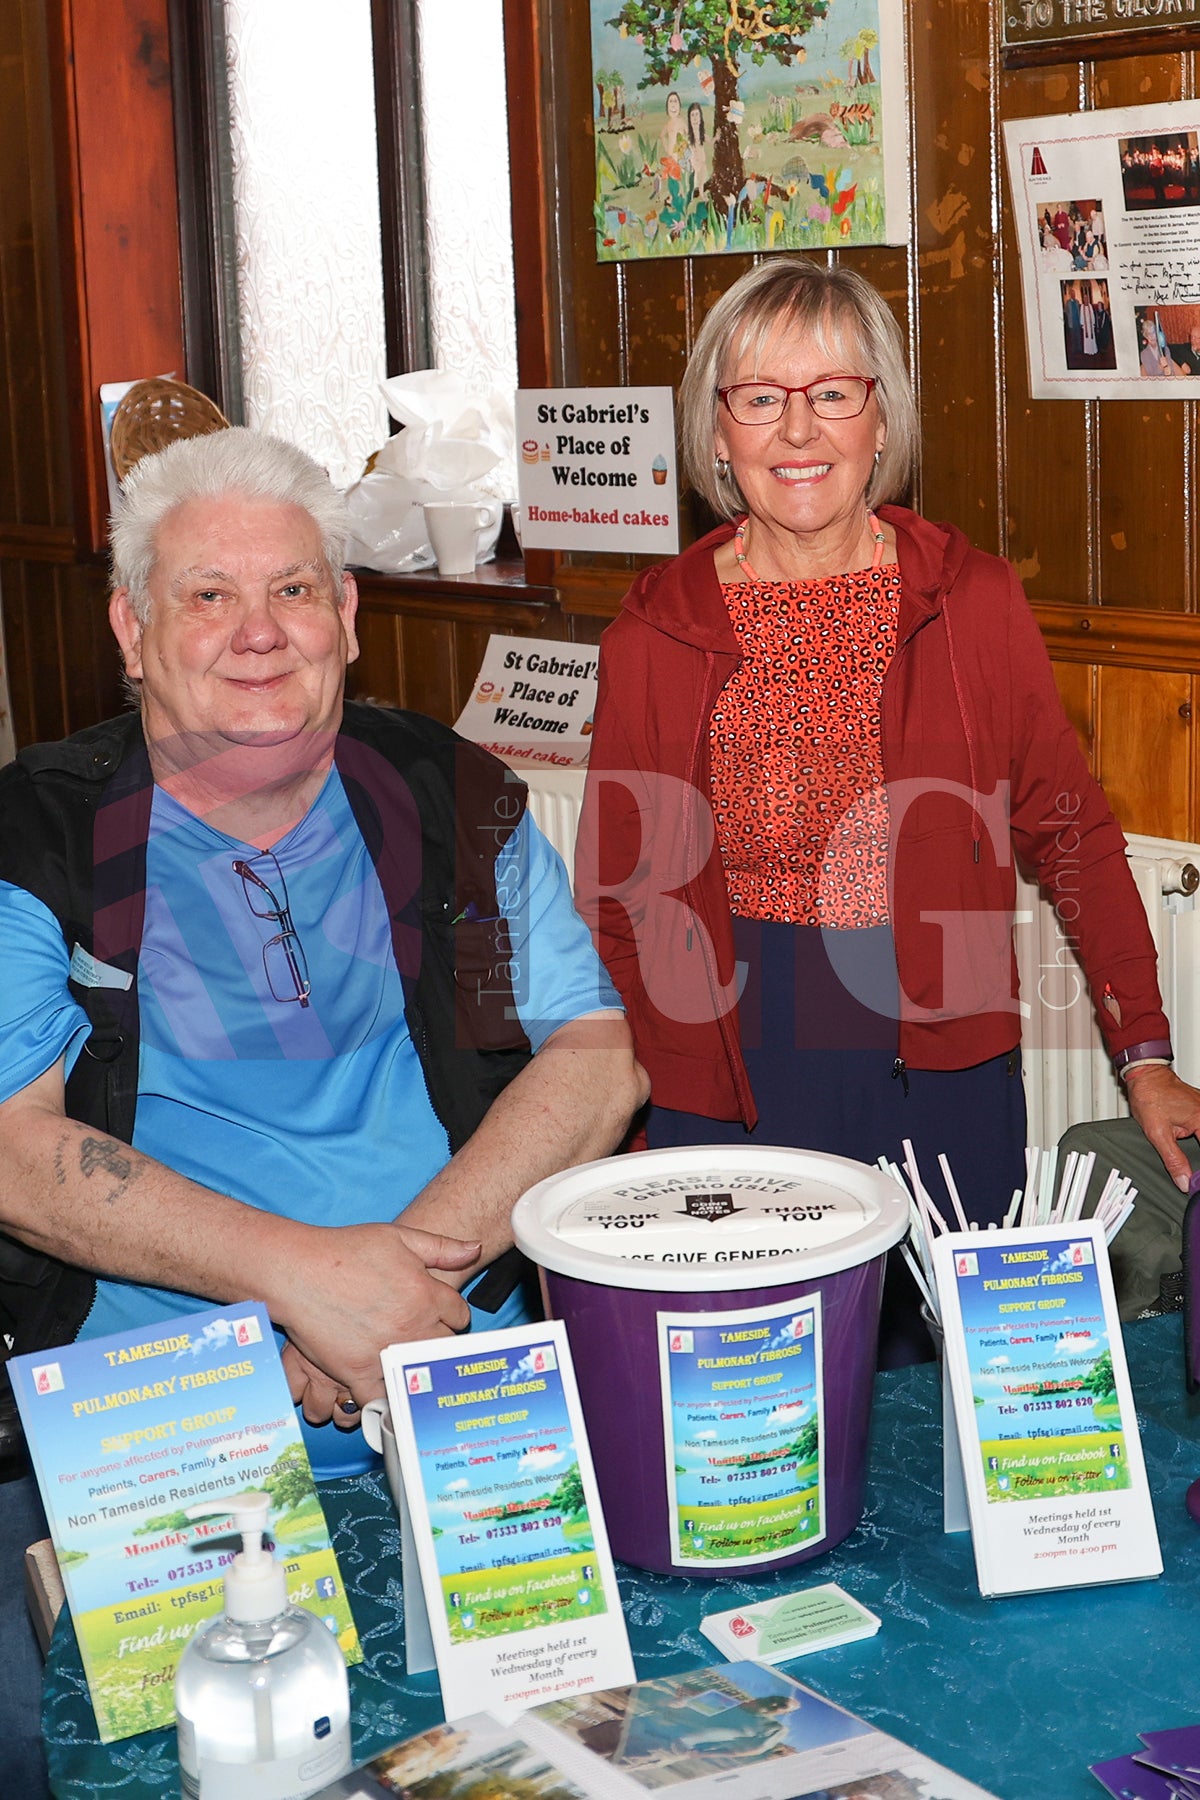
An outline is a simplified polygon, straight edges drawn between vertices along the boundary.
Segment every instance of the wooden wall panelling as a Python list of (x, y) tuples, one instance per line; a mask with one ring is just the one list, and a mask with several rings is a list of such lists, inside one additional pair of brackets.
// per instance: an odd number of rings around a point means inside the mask
[[(1003, 531), (995, 547), (1011, 558), (1031, 598), (1085, 602), (1092, 596), (1090, 472), (1096, 402), (1032, 398), (1012, 189), (1004, 159), (1002, 130), (997, 119), (994, 151), (1002, 234), (1002, 257), (999, 296), (1000, 353), (1005, 373), (1001, 474), (1004, 499)], [(1072, 110), (1077, 100), (1078, 64), (1006, 74), (999, 83), (1001, 117), (1021, 118)]]
[(397, 620), (400, 666), (403, 674), (406, 705), (419, 712), (452, 719), (458, 710), (457, 669), (455, 638), (462, 628), (457, 620), (426, 614), (416, 619), (404, 617)]
[(41, 0), (21, 0), (0, 9), (0, 364), (4, 371), (6, 403), (0, 416), (0, 541), (9, 552), (27, 543), (66, 555), (70, 542), (70, 505), (64, 375), (55, 250), (55, 215), (45, 19)]
[(1098, 675), (1096, 772), (1114, 812), (1126, 830), (1185, 840), (1194, 836), (1192, 729), (1190, 719), (1193, 677), (1178, 671), (1134, 671), (1118, 667), (1103, 667)]
[(174, 371), (185, 376), (173, 108), (168, 42), (167, 0), (54, 0), (48, 8), (60, 216), (59, 242), (70, 369), (71, 436), (75, 474), (77, 543), (85, 550), (101, 550), (108, 505), (98, 407), (100, 384)]
[[(1186, 471), (1196, 402), (1140, 400), (1100, 403), (1097, 436), (1100, 489), (1097, 512), (1097, 598), (1110, 605), (1195, 611), (1196, 593), (1190, 562), (1191, 522), (1185, 518), (1184, 499), (1189, 487)], [(1090, 93), (1095, 106), (1107, 107), (1176, 101), (1183, 97), (1191, 56), (1177, 54), (1129, 58), (1095, 65)]]
[(564, 638), (569, 628), (549, 590), (511, 590), (514, 598), (498, 599), (476, 589), (448, 595), (436, 576), (395, 579), (359, 572), (360, 601), (357, 626), (361, 657), (348, 670), (349, 693), (425, 712), (450, 724), (458, 715), (477, 674), (490, 634)]
[(360, 597), (356, 626), (360, 655), (347, 671), (347, 692), (354, 698), (375, 700), (389, 705), (406, 705), (397, 621), (391, 609), (374, 609)]
[[(555, 110), (548, 101), (554, 87), (554, 36), (537, 0), (504, 0), (505, 48), (513, 238), (518, 379), (521, 385), (537, 388), (556, 385), (562, 379), (561, 328), (564, 311), (561, 280), (559, 179)], [(530, 582), (552, 582), (557, 561), (554, 552), (530, 549), (524, 560)]]
[(55, 739), (120, 711), (123, 704), (116, 648), (107, 622), (105, 574), (101, 567), (12, 559), (0, 561), (0, 577), (15, 733), (18, 744)]
[(629, 265), (597, 263), (594, 214), (595, 176), (595, 91), (591, 84), (590, 16), (587, 5), (556, 9), (555, 27), (561, 72), (551, 99), (561, 124), (564, 111), (571, 124), (564, 135), (567, 159), (561, 196), (560, 249), (569, 270), (563, 293), (569, 297), (570, 315), (564, 320), (562, 381), (571, 385), (608, 385), (628, 382), (628, 311), (626, 294)]
[[(561, 380), (567, 385), (601, 386), (660, 383), (670, 378), (660, 373), (657, 344), (640, 328), (636, 375), (631, 364), (630, 286), (647, 293), (635, 265), (597, 262), (594, 207), (596, 142), (595, 91), (591, 82), (590, 16), (588, 7), (552, 8), (556, 77), (553, 95), (558, 151), (566, 178), (560, 193), (559, 252), (564, 264), (562, 287), (565, 314), (560, 323)], [(572, 553), (557, 557), (555, 580), (570, 606), (579, 571), (604, 566), (614, 603), (627, 586), (635, 560), (625, 554), (597, 557)], [(671, 275), (677, 284), (680, 272), (673, 266)]]
[[(925, 434), (919, 504), (933, 517), (954, 519), (976, 543), (992, 548), (998, 544), (1000, 431), (995, 353), (996, 266), (991, 185), (991, 97), (994, 87), (991, 8), (948, 0), (927, 0), (911, 9), (912, 148), (917, 172), (913, 233), (917, 264), (917, 387)], [(874, 256), (863, 272), (873, 279)]]
[(1094, 749), (1095, 731), (1096, 667), (1054, 660), (1052, 665), (1056, 683), (1065, 711), (1075, 730), (1082, 751), (1091, 764)]

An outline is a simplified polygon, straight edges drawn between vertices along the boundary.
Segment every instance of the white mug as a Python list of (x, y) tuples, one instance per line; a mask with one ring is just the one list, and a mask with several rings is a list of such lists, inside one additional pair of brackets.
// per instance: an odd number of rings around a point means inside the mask
[(450, 576), (471, 574), (476, 567), (479, 545), (479, 534), (491, 531), (499, 519), (500, 507), (498, 501), (440, 501), (424, 503), (423, 509), (427, 528), (440, 574)]
[(401, 1509), (402, 1480), (398, 1450), (387, 1401), (382, 1399), (370, 1400), (362, 1410), (361, 1419), (363, 1435), (370, 1448), (383, 1456), (386, 1479), (398, 1514)]

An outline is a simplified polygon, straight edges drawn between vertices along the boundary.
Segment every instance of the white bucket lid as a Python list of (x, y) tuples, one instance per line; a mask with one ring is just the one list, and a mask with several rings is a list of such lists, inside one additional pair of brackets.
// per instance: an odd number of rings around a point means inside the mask
[(603, 1285), (643, 1290), (724, 1291), (780, 1286), (834, 1274), (878, 1257), (905, 1235), (909, 1224), (907, 1200), (895, 1182), (881, 1171), (852, 1160), (799, 1149), (740, 1144), (648, 1151), (586, 1163), (534, 1185), (516, 1203), (512, 1225), (517, 1244), (534, 1262), (560, 1274)]

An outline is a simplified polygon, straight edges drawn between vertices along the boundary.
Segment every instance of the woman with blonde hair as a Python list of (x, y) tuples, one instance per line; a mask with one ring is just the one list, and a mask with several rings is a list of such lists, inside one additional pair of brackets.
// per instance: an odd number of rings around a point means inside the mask
[(1019, 1061), (1021, 1022), (1011, 941), (1015, 851), (1040, 876), (1082, 958), (1110, 1052), (1164, 1161), (1184, 1163), (1173, 1139), (1200, 1122), (1200, 1097), (1173, 1077), (1151, 938), (1126, 865), (1123, 837), (1065, 719), (1040, 635), (1012, 566), (897, 502), (911, 481), (920, 437), (903, 340), (885, 300), (857, 273), (799, 258), (769, 258), (738, 280), (705, 318), (681, 387), (683, 458), (692, 485), (724, 522), (669, 563), (641, 572), (602, 641), (599, 697), (577, 863), (576, 896), (624, 1001), (652, 1091), (646, 1134), (652, 1147), (751, 1138), (872, 1160), (911, 1138), (930, 1177), (945, 1151), (973, 1219), (998, 1220), (1024, 1173), (1025, 1115)]

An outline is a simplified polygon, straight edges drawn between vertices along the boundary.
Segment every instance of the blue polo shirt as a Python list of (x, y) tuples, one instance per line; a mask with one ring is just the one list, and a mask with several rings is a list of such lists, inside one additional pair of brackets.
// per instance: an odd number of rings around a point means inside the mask
[[(139, 961), (141, 1041), (135, 1147), (204, 1186), (305, 1223), (331, 1225), (392, 1220), (450, 1158), (446, 1133), (433, 1110), (405, 1017), (384, 895), (335, 768), (305, 818), (267, 856), (213, 828), (156, 787), (147, 846), (146, 911)], [(516, 1009), (534, 1050), (569, 1019), (621, 1004), (572, 905), (565, 868), (528, 816), (505, 847), (497, 874), (509, 931)], [(17, 1092), (65, 1053), (69, 1070), (90, 1028), (67, 987), (68, 951), (53, 915), (24, 891), (0, 882), (0, 1099)], [(196, 1307), (194, 1296), (126, 1282), (101, 1281), (82, 1338), (155, 1323)], [(364, 1466), (360, 1435), (305, 1427), (315, 1470), (324, 1476)], [(264, 916), (286, 900), (308, 973), (309, 1005), (297, 1004), (277, 920)], [(519, 1292), (498, 1313), (476, 1315), (484, 1328), (520, 1322)], [(270, 898), (233, 869), (243, 859), (273, 892)]]

